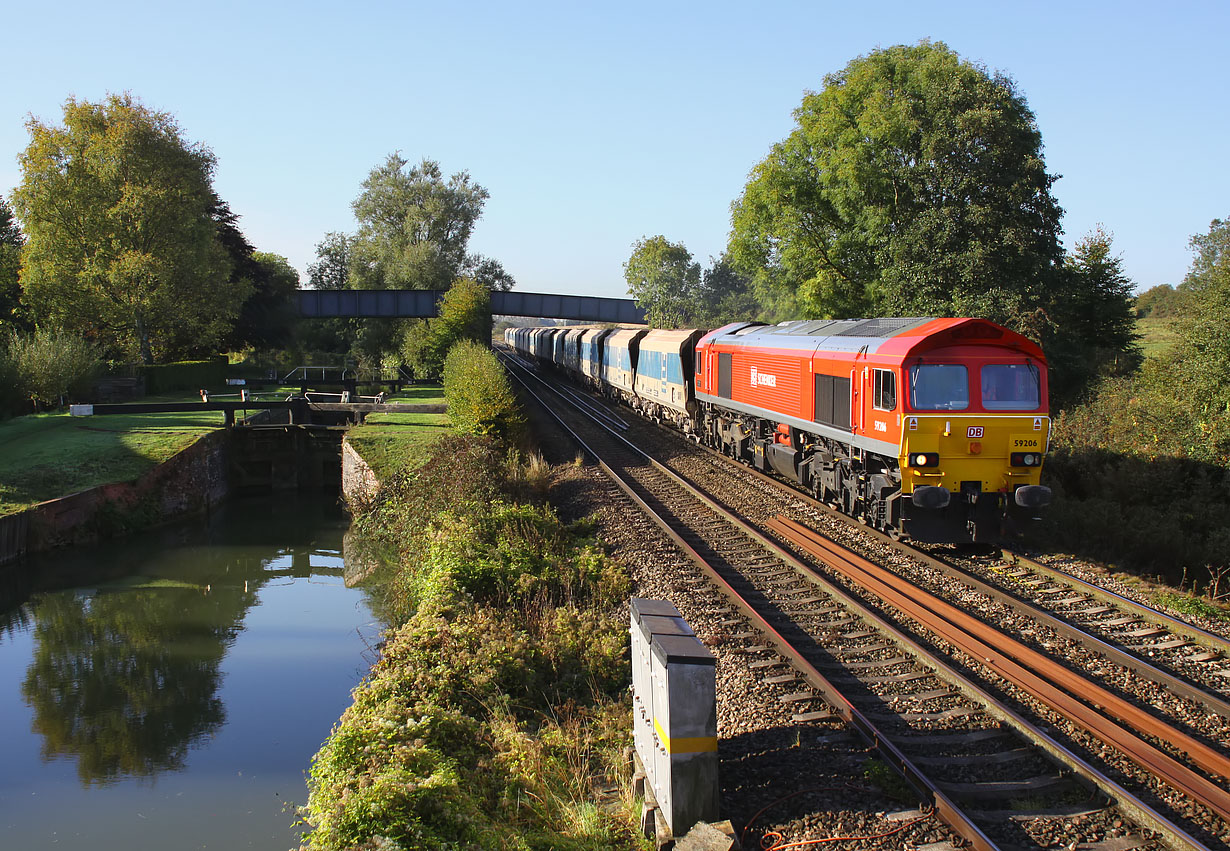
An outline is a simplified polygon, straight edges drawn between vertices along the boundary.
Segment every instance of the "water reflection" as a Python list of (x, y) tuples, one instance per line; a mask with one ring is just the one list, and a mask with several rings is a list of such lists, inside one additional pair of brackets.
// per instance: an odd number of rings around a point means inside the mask
[(269, 510), (235, 516), (227, 517), (225, 541), (214, 540), (213, 525), (182, 527), (124, 546), (122, 559), (111, 558), (104, 550), (57, 557), (54, 570), (5, 601), (7, 612), (0, 615), (0, 642), (5, 631), (30, 630), (34, 645), (20, 693), (31, 711), (30, 729), (40, 737), (43, 762), (72, 758), (80, 781), (86, 787), (181, 770), (191, 750), (216, 735), (227, 719), (220, 693), (222, 661), (238, 636), (262, 586), (316, 576), (342, 576), (341, 557), (336, 548), (316, 546), (308, 530), (320, 528), (319, 510), (305, 518), (305, 540), (286, 547), (285, 515), (278, 518), (280, 548), (266, 544)]
[(188, 749), (218, 728), (226, 718), (218, 692), (220, 663), (256, 593), (228, 587), (220, 593), (206, 593), (196, 587), (153, 587), (122, 591), (108, 590), (92, 595), (55, 595), (35, 606), (35, 651), (21, 693), (32, 709), (32, 730), (42, 735), (42, 758), (76, 756), (78, 775), (83, 783), (106, 782), (121, 777), (142, 777), (182, 768)]

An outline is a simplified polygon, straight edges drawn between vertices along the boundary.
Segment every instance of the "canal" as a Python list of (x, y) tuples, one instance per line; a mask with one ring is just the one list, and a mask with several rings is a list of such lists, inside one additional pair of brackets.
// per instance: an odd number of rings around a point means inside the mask
[(0, 571), (0, 848), (176, 849), (245, 848), (285, 851), (299, 844), (294, 806), (306, 803), (305, 771), (371, 663), (379, 631), (362, 591), (344, 587), (342, 537), (348, 518), (317, 494), (231, 501), (207, 520), (146, 534), (121, 544), (60, 553)]

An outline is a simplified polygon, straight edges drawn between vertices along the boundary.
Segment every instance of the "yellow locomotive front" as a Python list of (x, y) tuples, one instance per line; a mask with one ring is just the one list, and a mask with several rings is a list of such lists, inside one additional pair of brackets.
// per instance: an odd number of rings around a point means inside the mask
[(904, 366), (905, 387), (899, 458), (903, 497), (902, 532), (919, 541), (989, 541), (1000, 537), (1013, 522), (1035, 517), (1050, 500), (1050, 490), (1040, 485), (1041, 466), (1049, 441), (1050, 420), (1046, 402), (1046, 369), (1038, 358), (1004, 348), (970, 346), (943, 352), (937, 351)]

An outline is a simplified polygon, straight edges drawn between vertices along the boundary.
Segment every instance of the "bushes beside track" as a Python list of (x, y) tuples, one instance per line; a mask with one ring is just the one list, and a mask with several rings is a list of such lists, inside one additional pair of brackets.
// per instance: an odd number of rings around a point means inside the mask
[(1139, 377), (1108, 381), (1090, 401), (1063, 412), (1055, 421), (1052, 440), (1055, 447), (1044, 468), (1044, 481), (1054, 490), (1054, 499), (1035, 537), (1045, 546), (1109, 564), (1120, 569), (1215, 598), (1230, 594), (1230, 532), (1225, 519), (1230, 513), (1230, 476), (1226, 456), (1229, 445), (1225, 422), (1203, 419), (1187, 407), (1173, 385), (1148, 367)]
[(641, 848), (631, 812), (613, 815), (593, 805), (593, 783), (619, 771), (628, 736), (626, 629), (623, 612), (629, 590), (627, 575), (584, 536), (584, 529), (565, 527), (541, 498), (549, 472), (543, 465), (520, 463), (489, 437), (458, 435), (441, 438), (424, 464), (387, 482), (354, 528), (386, 565), (372, 596), (374, 607), (389, 626), (379, 661), (312, 764), (304, 819), (313, 829), (305, 838), (306, 848), (459, 849), (574, 849)]

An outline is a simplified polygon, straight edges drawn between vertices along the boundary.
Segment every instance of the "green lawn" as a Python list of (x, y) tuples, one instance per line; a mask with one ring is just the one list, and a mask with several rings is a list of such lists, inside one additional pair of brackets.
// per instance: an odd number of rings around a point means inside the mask
[[(130, 481), (189, 446), (206, 433), (223, 426), (224, 418), (221, 412), (173, 414), (146, 414), (70, 417), (66, 411), (26, 416), (0, 422), (0, 515), (20, 511), (36, 503), (111, 482)], [(189, 401), (185, 396), (151, 398), (146, 401)]]
[[(206, 433), (225, 425), (222, 412), (69, 417), (67, 411), (27, 416), (0, 422), (0, 515), (21, 511), (36, 503), (111, 482), (130, 481), (183, 450)], [(448, 429), (449, 421), (447, 414), (374, 414), (367, 418), (367, 424), (349, 430), (350, 441), (383, 481), (407, 463), (416, 463), (425, 456), (422, 448)], [(442, 387), (416, 384), (388, 400), (418, 404), (444, 404)], [(267, 399), (298, 393), (298, 387), (261, 390), (259, 397)], [(150, 397), (143, 401), (197, 401), (195, 393)]]
[[(449, 429), (450, 421), (447, 414), (410, 413), (406, 414), (372, 414), (367, 417), (364, 425), (354, 427), (347, 432), (347, 440), (359, 455), (370, 465), (378, 479), (382, 482), (406, 466), (417, 466), (427, 455), (424, 448)], [(391, 402), (440, 405), (445, 404), (442, 387), (436, 385), (414, 385), (387, 399)]]

